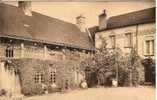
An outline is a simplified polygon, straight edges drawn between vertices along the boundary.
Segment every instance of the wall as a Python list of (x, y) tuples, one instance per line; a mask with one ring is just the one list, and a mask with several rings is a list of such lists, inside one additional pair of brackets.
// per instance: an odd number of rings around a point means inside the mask
[[(140, 57), (143, 57), (144, 58), (146, 54), (146, 50), (145, 41), (149, 39), (153, 39), (155, 44), (155, 37), (156, 33), (155, 31), (156, 31), (155, 23), (149, 23), (151, 24), (147, 24), (139, 25), (138, 30), (139, 31), (138, 36), (138, 54), (142, 56)], [(156, 57), (154, 55), (153, 54), (152, 58)], [(154, 44), (154, 49), (155, 47), (155, 46)]]
[(65, 54), (62, 49), (58, 49), (58, 50), (51, 49), (48, 47), (44, 45), (40, 44), (33, 44), (25, 42), (21, 43), (17, 43), (16, 42), (12, 43), (1, 43), (0, 46), (0, 58), (5, 58), (5, 54), (6, 54), (5, 50), (6, 50), (8, 44), (9, 44), (14, 47), (14, 58), (32, 58), (36, 59), (49, 60), (53, 60), (55, 61), (67, 59), (72, 60), (83, 60), (91, 56), (91, 54), (90, 53), (80, 52), (82, 51), (77, 51), (77, 50), (73, 52), (74, 51), (70, 51), (69, 54)]
[(52, 86), (51, 88), (52, 83), (50, 81), (50, 69), (56, 69), (56, 81), (57, 91), (60, 91), (65, 90), (66, 84), (67, 79), (68, 81), (68, 87), (69, 89), (73, 89), (78, 88), (80, 81), (79, 75), (75, 72), (80, 72), (80, 65), (78, 61), (69, 61), (67, 60), (63, 62), (64, 61), (53, 61), (45, 60), (45, 61), (37, 59), (12, 59), (10, 62), (14, 63), (15, 67), (19, 70), (18, 73), (20, 76), (22, 92), (25, 95), (32, 95), (41, 94), (43, 93), (42, 84), (40, 83), (35, 83), (35, 76), (37, 72), (39, 72), (43, 74), (44, 80), (42, 83), (46, 85), (46, 86), (50, 93), (51, 92), (55, 92), (56, 90), (53, 90)]
[(145, 44), (145, 40), (148, 36), (154, 38), (155, 38), (155, 23), (149, 23), (147, 24), (141, 24), (137, 26), (138, 25), (131, 26), (120, 28), (113, 29), (100, 32), (99, 31), (96, 35), (95, 41), (97, 42), (95, 44), (96, 48), (100, 48), (101, 44), (101, 38), (105, 39), (107, 43), (107, 48), (110, 48), (111, 44), (109, 36), (114, 35), (116, 36), (116, 47), (118, 47), (125, 53), (129, 53), (131, 49), (132, 48), (125, 48), (125, 42), (126, 44), (125, 39), (126, 41), (125, 37), (125, 33), (132, 33), (133, 39), (133, 47), (136, 48), (136, 41), (138, 45), (138, 50), (137, 50), (139, 55), (144, 58), (145, 56), (145, 47), (144, 42)]

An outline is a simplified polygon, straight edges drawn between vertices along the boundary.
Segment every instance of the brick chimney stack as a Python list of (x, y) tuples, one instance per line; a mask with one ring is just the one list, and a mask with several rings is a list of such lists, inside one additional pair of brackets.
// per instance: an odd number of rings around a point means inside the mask
[(32, 16), (32, 10), (31, 5), (31, 1), (18, 1), (18, 7), (23, 10), (23, 12), (26, 14), (24, 15)]
[(106, 29), (107, 27), (107, 17), (106, 10), (104, 10), (102, 14), (99, 15), (99, 30)]
[(86, 32), (86, 22), (85, 24), (86, 16), (85, 18), (82, 14), (77, 17), (76, 18), (76, 23), (81, 32)]

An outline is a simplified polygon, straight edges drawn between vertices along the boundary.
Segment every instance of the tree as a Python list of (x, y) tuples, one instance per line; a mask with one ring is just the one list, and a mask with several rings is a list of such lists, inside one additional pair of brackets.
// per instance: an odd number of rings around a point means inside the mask
[(106, 44), (107, 46), (105, 39), (102, 44), (103, 44), (100, 49), (97, 50), (93, 58), (91, 59), (89, 58), (84, 61), (84, 66), (89, 69), (90, 73), (95, 73), (96, 75), (97, 85), (101, 85), (110, 86), (111, 84), (112, 78), (116, 78), (116, 76), (118, 72), (117, 68), (118, 66), (118, 60), (116, 59), (119, 59), (120, 55), (119, 49), (110, 50), (106, 48)]
[(93, 72), (96, 73), (97, 86), (98, 85), (108, 86), (112, 84), (111, 83), (112, 79), (116, 79), (118, 82), (119, 86), (136, 86), (140, 83), (142, 75), (140, 74), (145, 71), (143, 71), (143, 67), (141, 64), (141, 60), (139, 56), (134, 48), (132, 48), (130, 53), (128, 54), (124, 54), (119, 48), (109, 49), (106, 48), (107, 45), (105, 40), (102, 41), (102, 46), (96, 52), (93, 58), (88, 58), (88, 59), (84, 61), (85, 67), (83, 68), (88, 68), (89, 72)]

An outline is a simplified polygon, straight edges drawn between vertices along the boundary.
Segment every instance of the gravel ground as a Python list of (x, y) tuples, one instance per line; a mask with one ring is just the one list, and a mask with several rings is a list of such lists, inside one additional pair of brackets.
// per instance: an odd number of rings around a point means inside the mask
[(78, 90), (70, 91), (66, 93), (58, 93), (48, 94), (40, 96), (24, 97), (24, 100), (155, 100), (155, 88), (151, 87), (142, 87), (134, 88), (132, 87), (128, 88), (124, 87), (112, 88), (104, 88), (100, 87), (98, 88), (91, 88), (83, 90)]

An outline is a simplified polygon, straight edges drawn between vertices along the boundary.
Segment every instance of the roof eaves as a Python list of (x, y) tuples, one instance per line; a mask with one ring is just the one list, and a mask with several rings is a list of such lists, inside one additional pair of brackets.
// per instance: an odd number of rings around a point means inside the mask
[(10, 35), (4, 35), (0, 34), (0, 37), (4, 37), (11, 38), (20, 39), (28, 41), (37, 42), (51, 44), (53, 44), (61, 46), (73, 47), (74, 48), (87, 50), (91, 51), (95, 51), (95, 48), (94, 47), (92, 48), (79, 47), (79, 46), (68, 44), (63, 43), (53, 42), (42, 40), (29, 38), (16, 36)]
[(155, 22), (155, 21), (156, 20), (147, 22), (139, 23), (135, 24), (137, 23), (133, 24), (131, 24), (122, 26), (112, 27), (104, 29), (98, 30), (97, 32), (107, 31), (108, 30), (120, 28), (125, 27), (136, 25), (144, 24), (151, 23)]

